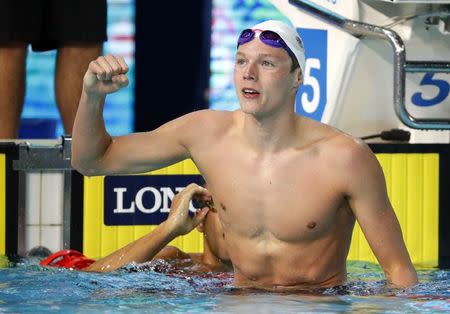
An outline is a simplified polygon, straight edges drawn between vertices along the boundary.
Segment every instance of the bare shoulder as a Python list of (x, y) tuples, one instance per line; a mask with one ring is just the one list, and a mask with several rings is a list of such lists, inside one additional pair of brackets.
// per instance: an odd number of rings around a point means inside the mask
[(204, 110), (197, 111), (193, 114), (197, 114), (199, 118), (206, 125), (212, 128), (219, 129), (225, 128), (229, 127), (232, 122), (234, 118), (234, 112), (228, 111), (223, 111), (206, 109)]
[(190, 256), (176, 247), (170, 246), (165, 246), (159, 253), (154, 256), (154, 259), (180, 259), (189, 258)]
[(218, 132), (222, 132), (232, 124), (233, 118), (233, 112), (225, 111), (219, 111), (207, 109), (196, 111), (187, 114), (179, 118), (181, 123), (190, 126), (185, 129), (194, 129), (202, 134), (202, 136), (214, 135)]
[(223, 121), (227, 119), (227, 117), (231, 117), (232, 113), (233, 112), (227, 111), (223, 111), (207, 109), (204, 109), (200, 110), (194, 111), (184, 115), (184, 119), (190, 119), (201, 120), (205, 122), (207, 122), (213, 120), (214, 122), (218, 122)]
[(154, 138), (156, 134), (158, 139), (162, 139), (167, 142), (168, 140), (173, 141), (174, 139), (190, 150), (195, 150), (195, 148), (199, 146), (208, 145), (216, 140), (232, 122), (232, 113), (225, 111), (218, 111), (206, 109), (196, 111), (186, 114), (168, 122), (156, 129), (146, 133), (144, 140), (147, 145), (152, 144), (153, 143), (147, 139)]
[(362, 140), (342, 132), (338, 132), (330, 141), (329, 144), (329, 153), (333, 155), (334, 160), (342, 167), (344, 167), (346, 171), (353, 169), (360, 169), (360, 167), (364, 167), (378, 165), (378, 163), (374, 154), (368, 145)]
[(328, 164), (332, 165), (335, 173), (340, 179), (347, 187), (359, 187), (359, 188), (368, 184), (373, 186), (384, 183), (384, 175), (380, 163), (370, 148), (365, 142), (358, 138), (353, 137), (340, 131), (341, 133), (331, 138), (326, 148), (327, 152), (326, 156)]
[(342, 161), (349, 161), (351, 162), (362, 159), (370, 158), (374, 156), (369, 146), (362, 140), (345, 133), (339, 132), (333, 139), (331, 142), (332, 143), (331, 147), (339, 152), (342, 159)]
[(180, 125), (187, 126), (195, 128), (196, 127), (201, 129), (207, 127), (219, 127), (223, 124), (227, 123), (232, 117), (232, 112), (226, 111), (219, 111), (207, 109), (195, 111), (183, 115), (173, 120), (169, 121), (166, 125)]
[(371, 162), (375, 159), (374, 155), (369, 147), (365, 142), (329, 125), (303, 117), (301, 117), (300, 124), (304, 124), (299, 133), (303, 134), (304, 139), (303, 141), (306, 147), (311, 147), (319, 151), (321, 156), (325, 159), (326, 162), (329, 162), (335, 166), (341, 167), (354, 166), (355, 164)]

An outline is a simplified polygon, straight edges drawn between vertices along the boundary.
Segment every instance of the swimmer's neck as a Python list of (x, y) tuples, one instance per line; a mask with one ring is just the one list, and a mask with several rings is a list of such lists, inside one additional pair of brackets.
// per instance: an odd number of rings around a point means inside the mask
[(247, 113), (242, 112), (242, 113), (239, 125), (242, 131), (243, 140), (251, 147), (257, 151), (274, 152), (281, 150), (292, 145), (293, 141), (298, 140), (298, 127), (301, 117), (295, 114), (293, 109), (262, 117)]

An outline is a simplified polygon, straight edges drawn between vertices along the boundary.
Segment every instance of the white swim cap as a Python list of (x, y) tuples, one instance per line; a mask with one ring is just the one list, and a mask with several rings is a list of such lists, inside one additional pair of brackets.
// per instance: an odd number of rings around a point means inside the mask
[(266, 21), (255, 25), (250, 29), (255, 30), (259, 30), (263, 31), (268, 30), (272, 31), (278, 34), (283, 40), (292, 52), (297, 60), (303, 73), (305, 68), (305, 52), (303, 42), (295, 28), (283, 22), (276, 20), (268, 20)]

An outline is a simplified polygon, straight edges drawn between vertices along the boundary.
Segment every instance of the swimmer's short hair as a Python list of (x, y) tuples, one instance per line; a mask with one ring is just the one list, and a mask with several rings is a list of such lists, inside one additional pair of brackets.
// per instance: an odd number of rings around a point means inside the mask
[[(298, 68), (300, 68), (300, 66), (296, 58), (295, 58), (291, 56), (290, 55), (292, 62), (292, 63), (290, 71), (293, 72)], [(302, 73), (303, 75), (303, 70)]]

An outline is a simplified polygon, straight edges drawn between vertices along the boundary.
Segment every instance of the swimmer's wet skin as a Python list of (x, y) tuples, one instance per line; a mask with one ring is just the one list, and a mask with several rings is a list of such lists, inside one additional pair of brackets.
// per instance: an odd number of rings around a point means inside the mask
[[(346, 281), (346, 259), (349, 251), (353, 227), (358, 222), (371, 248), (383, 269), (388, 282), (401, 287), (408, 287), (417, 284), (417, 276), (404, 242), (399, 224), (387, 194), (385, 179), (380, 165), (370, 148), (363, 142), (330, 126), (294, 113), (296, 94), (303, 81), (305, 65), (303, 45), (296, 29), (279, 21), (266, 21), (242, 32), (238, 40), (234, 73), (234, 82), (241, 110), (232, 111), (199, 110), (180, 117), (165, 124), (153, 131), (113, 137), (107, 133), (102, 115), (104, 100), (107, 94), (115, 92), (128, 85), (127, 73), (128, 67), (122, 58), (108, 55), (91, 62), (83, 83), (83, 89), (73, 130), (72, 163), (75, 169), (87, 176), (126, 173), (140, 173), (155, 170), (190, 157), (204, 176), (218, 210), (209, 212), (219, 216), (217, 223), (224, 229), (214, 239), (221, 241), (233, 264), (236, 285), (281, 289), (305, 289), (338, 286)], [(172, 232), (164, 222), (159, 230), (165, 243)], [(196, 217), (210, 208), (211, 203), (203, 203), (204, 207)], [(187, 231), (182, 224), (178, 224), (176, 229)]]

